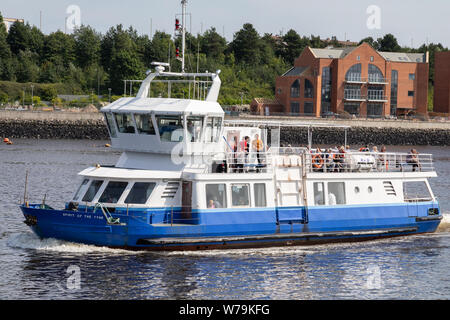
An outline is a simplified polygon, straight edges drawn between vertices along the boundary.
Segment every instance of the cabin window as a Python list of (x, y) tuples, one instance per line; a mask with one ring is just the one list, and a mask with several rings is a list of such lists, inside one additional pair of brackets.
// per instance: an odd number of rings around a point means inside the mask
[(206, 138), (206, 142), (218, 142), (222, 124), (222, 118), (218, 117), (210, 117), (207, 119), (206, 128), (206, 135), (205, 133)]
[(187, 133), (188, 135), (187, 140), (191, 142), (201, 142), (201, 135), (203, 128), (204, 117), (200, 117), (190, 116), (191, 117), (187, 117)]
[(149, 198), (153, 191), (156, 185), (156, 183), (135, 183), (132, 188), (125, 201), (126, 204), (145, 204)]
[(119, 132), (122, 133), (129, 133), (133, 134), (135, 133), (135, 129), (132, 118), (131, 114), (121, 113), (119, 114), (115, 114), (115, 117)]
[(85, 185), (87, 185), (89, 181), (88, 179), (84, 179), (82, 183), (78, 189), (73, 199), (75, 201), (79, 200), (78, 199), (81, 195), (81, 191)]
[(345, 190), (345, 186), (344, 182), (329, 182), (328, 185), (328, 204), (331, 205), (342, 205), (346, 203)]
[(313, 184), (314, 194), (314, 204), (317, 205), (325, 205), (324, 185), (324, 183), (320, 182), (321, 183), (317, 182)]
[(207, 184), (205, 187), (206, 194), (207, 208), (211, 209), (218, 208), (226, 208), (227, 206), (226, 189), (226, 185), (224, 184)]
[(162, 142), (182, 142), (184, 138), (183, 120), (181, 116), (156, 116), (158, 126), (161, 139)]
[(255, 207), (265, 207), (267, 206), (266, 197), (266, 184), (264, 183), (257, 183), (255, 184), (254, 185), (254, 191)]
[(128, 184), (127, 182), (118, 182), (112, 181), (108, 183), (108, 184), (99, 200), (100, 203), (117, 203)]
[(112, 114), (108, 113), (105, 113), (105, 117), (106, 123), (108, 127), (109, 131), (111, 135), (111, 137), (116, 138), (117, 136), (116, 128), (115, 127), (113, 118)]
[(100, 188), (103, 183), (103, 181), (101, 180), (93, 180), (90, 185), (87, 191), (82, 200), (84, 202), (91, 202), (94, 198)]
[(234, 184), (231, 186), (232, 200), (232, 205), (236, 207), (248, 206), (250, 205), (249, 190), (249, 185), (247, 184)]
[(406, 202), (427, 201), (431, 201), (432, 197), (427, 185), (425, 181), (407, 181), (403, 183), (404, 199)]
[(156, 134), (155, 131), (152, 120), (152, 116), (149, 114), (136, 114), (134, 115), (135, 119), (137, 128), (139, 134), (154, 135)]

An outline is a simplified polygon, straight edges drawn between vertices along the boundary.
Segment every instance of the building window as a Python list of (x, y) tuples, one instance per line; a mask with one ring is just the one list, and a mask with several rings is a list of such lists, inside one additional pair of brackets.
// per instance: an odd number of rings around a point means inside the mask
[(368, 103), (367, 106), (367, 117), (371, 117), (375, 118), (377, 117), (381, 117), (383, 113), (383, 104), (379, 103)]
[(348, 112), (349, 114), (358, 116), (359, 114), (359, 110), (360, 104), (358, 103), (345, 103), (344, 106), (344, 111)]
[(382, 83), (386, 82), (385, 81), (382, 71), (376, 66), (372, 64), (369, 64), (368, 68), (368, 72), (369, 82)]
[(291, 102), (291, 113), (294, 114), (299, 114), (300, 112), (300, 103), (298, 102)]
[(377, 86), (368, 86), (368, 100), (375, 100), (379, 101), (381, 100), (385, 100), (384, 91), (383, 87)]
[(305, 79), (305, 83), (304, 96), (306, 98), (313, 98), (313, 92), (314, 88), (312, 82), (307, 79)]
[(265, 207), (267, 206), (266, 199), (266, 187), (265, 183), (255, 183), (254, 187), (254, 191), (255, 207)]
[(360, 56), (357, 56), (357, 61), (360, 61)]
[(323, 114), (331, 112), (331, 93), (332, 87), (331, 68), (329, 67), (324, 67), (322, 70), (321, 96), (321, 113)]
[(344, 99), (349, 100), (360, 100), (362, 99), (361, 90), (361, 86), (357, 85), (345, 85), (344, 92)]
[(296, 97), (300, 97), (300, 81), (298, 79), (292, 84), (291, 89), (291, 97), (295, 98)]
[(398, 86), (398, 71), (396, 70), (392, 70), (391, 79), (391, 101), (390, 105), (391, 111), (391, 116), (396, 116), (397, 112), (397, 108)]
[(370, 58), (371, 63), (372, 62), (374, 61), (374, 57), (372, 55)]
[(235, 207), (241, 207), (250, 206), (249, 191), (249, 185), (247, 184), (235, 184), (231, 186), (232, 200), (232, 205)]
[(415, 80), (415, 74), (409, 74), (409, 80)]
[(282, 93), (282, 89), (280, 88), (277, 89), (278, 94), (281, 94)]
[(346, 74), (345, 79), (347, 81), (352, 81), (361, 82), (361, 64), (359, 63), (360, 64), (356, 64), (349, 68), (349, 69)]
[(408, 91), (408, 97), (414, 97), (414, 91)]
[(206, 194), (207, 208), (213, 209), (216, 208), (225, 208), (227, 207), (226, 198), (226, 185), (224, 184), (207, 184), (205, 187)]
[(314, 107), (313, 102), (305, 102), (304, 105), (304, 114), (310, 115), (314, 113)]

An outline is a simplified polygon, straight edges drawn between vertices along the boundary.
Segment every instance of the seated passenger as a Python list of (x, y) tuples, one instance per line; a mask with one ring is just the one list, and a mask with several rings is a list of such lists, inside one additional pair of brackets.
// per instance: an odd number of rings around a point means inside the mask
[(211, 198), (208, 203), (208, 207), (209, 209), (213, 209), (216, 208), (213, 200)]

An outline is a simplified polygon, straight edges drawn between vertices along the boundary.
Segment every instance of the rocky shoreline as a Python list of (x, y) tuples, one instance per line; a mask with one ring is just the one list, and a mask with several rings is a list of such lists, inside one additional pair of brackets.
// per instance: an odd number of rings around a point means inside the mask
[[(22, 138), (37, 139), (75, 139), (98, 140), (108, 140), (109, 136), (106, 126), (103, 120), (97, 118), (90, 120), (35, 120), (13, 119), (0, 119), (0, 137), (12, 139)], [(383, 127), (352, 127), (348, 132), (348, 144), (353, 145), (363, 145), (367, 144), (380, 145), (417, 145), (450, 146), (450, 130), (446, 129), (430, 129)], [(339, 145), (344, 144), (344, 130), (339, 128), (315, 128), (313, 132), (313, 141), (314, 145), (320, 144)], [(281, 142), (284, 146), (288, 144), (295, 145), (307, 145), (307, 128), (298, 128), (290, 127), (281, 130)]]

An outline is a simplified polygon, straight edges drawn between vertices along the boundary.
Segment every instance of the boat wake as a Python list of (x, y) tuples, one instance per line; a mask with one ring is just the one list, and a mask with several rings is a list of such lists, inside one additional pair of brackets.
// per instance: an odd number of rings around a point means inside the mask
[(136, 252), (120, 249), (114, 249), (106, 247), (100, 247), (92, 245), (81, 244), (55, 239), (41, 239), (31, 232), (22, 232), (24, 233), (14, 234), (9, 237), (7, 243), (11, 248), (32, 249), (40, 251), (49, 252), (74, 253), (84, 254), (89, 253), (97, 253), (120, 254), (136, 254)]
[(449, 232), (450, 230), (450, 212), (447, 212), (443, 213), (443, 218), (437, 230), (437, 232)]

